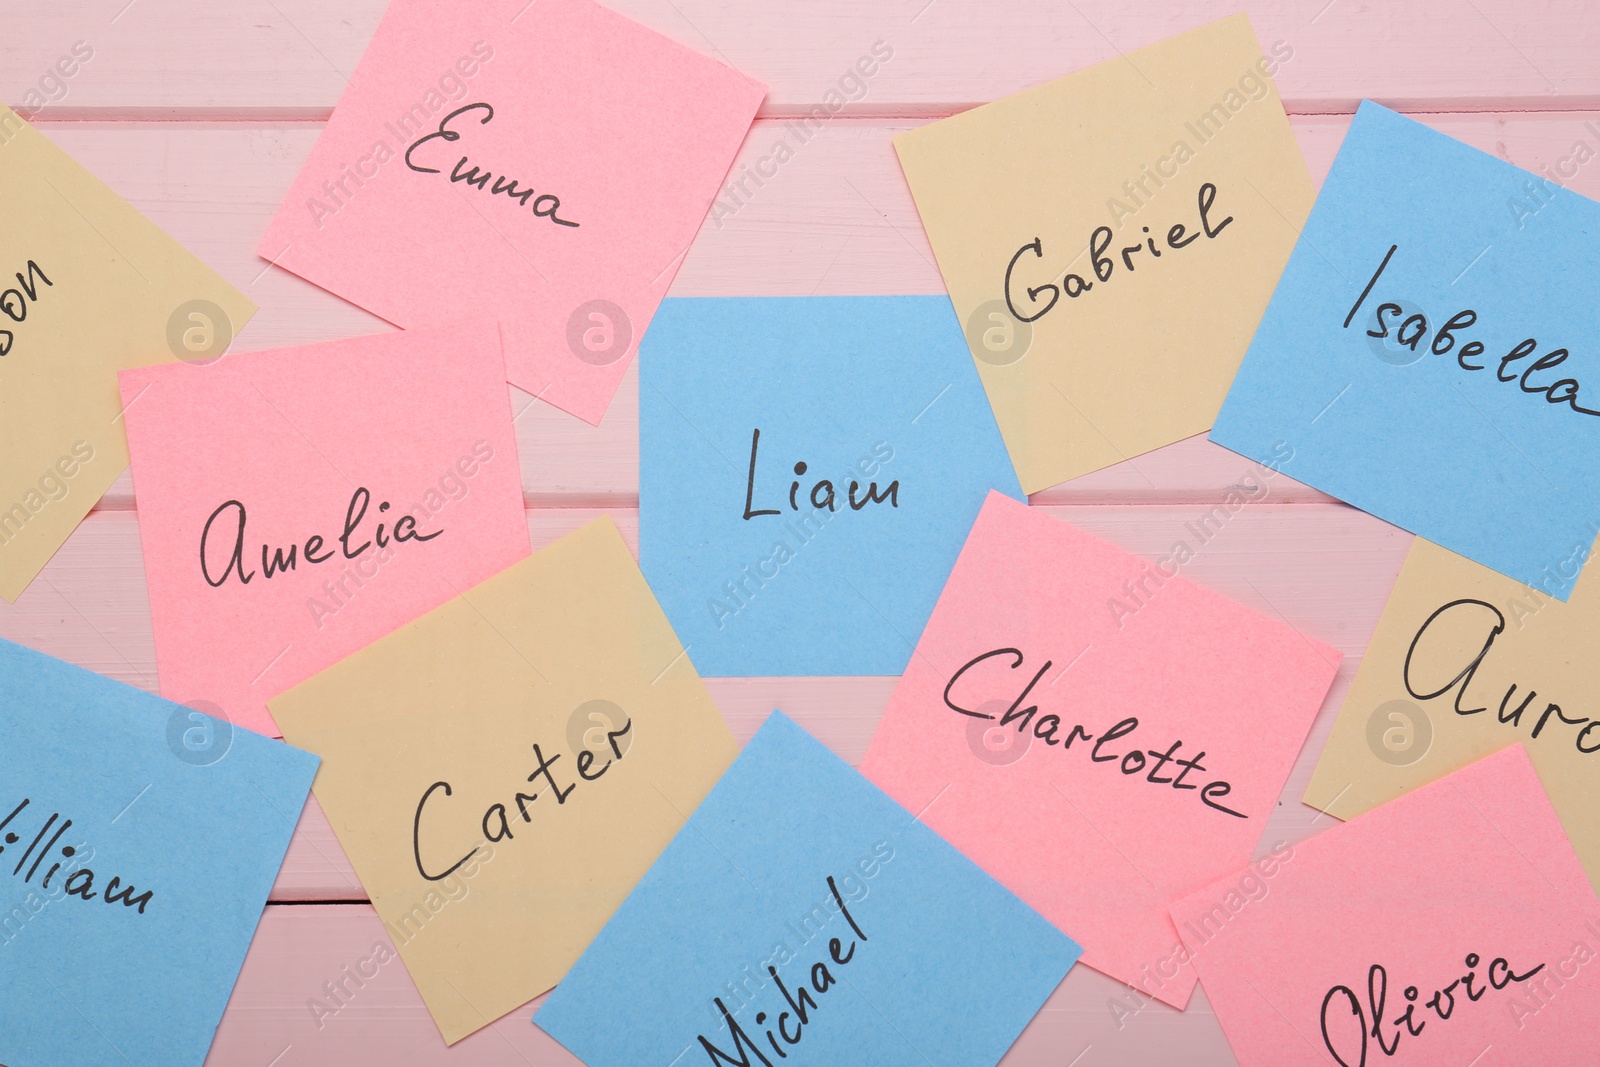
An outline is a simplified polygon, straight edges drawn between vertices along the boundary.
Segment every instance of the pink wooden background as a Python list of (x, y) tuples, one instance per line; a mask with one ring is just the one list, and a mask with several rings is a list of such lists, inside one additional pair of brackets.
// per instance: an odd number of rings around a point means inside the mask
[[(767, 83), (772, 89), (740, 162), (766, 154), (783, 118), (807, 111), (879, 39), (895, 50), (860, 100), (849, 106), (734, 215), (704, 227), (675, 281), (675, 295), (937, 294), (943, 288), (889, 143), (892, 133), (1135, 49), (1239, 9), (1218, 0), (610, 0), (620, 10)], [(71, 78), (44, 84), (40, 129), (262, 305), (234, 348), (257, 349), (387, 330), (381, 321), (256, 258), (251, 251), (360, 56), (386, 0), (79, 0), (10, 5), (0, 39), (0, 93), (16, 108), (79, 40), (94, 52)], [(1248, 8), (1260, 42), (1294, 49), (1276, 80), (1313, 175), (1324, 176), (1359, 99), (1367, 96), (1590, 196), (1600, 196), (1600, 162), (1572, 163), (1576, 142), (1600, 149), (1600, 7), (1593, 0), (1262, 0)], [(304, 815), (208, 1062), (233, 1067), (363, 1064), (576, 1065), (519, 1011), (451, 1049), (445, 1048), (400, 964), (391, 963), (320, 1026), (307, 1003), (386, 938), (315, 800)], [(1299, 840), (1331, 824), (1298, 800), (1411, 539), (1408, 534), (1282, 478), (1199, 551), (1187, 574), (1340, 649), (1347, 659), (1261, 843)], [(0, 605), (0, 635), (137, 685), (155, 689), (154, 660), (132, 482), (124, 475), (16, 606)], [(607, 509), (632, 541), (637, 531), (637, 376), (631, 371), (603, 424), (595, 429), (513, 390), (530, 531), (536, 548)], [(1034, 496), (1034, 503), (1155, 560), (1250, 467), (1245, 460), (1196, 438)], [(1119, 985), (1080, 966), (1070, 974), (1004, 1061), (1012, 1067), (1235, 1062), (1201, 991), (1185, 1014), (1154, 1004), (1119, 1026), (1108, 1005)], [(778, 705), (849, 760), (859, 760), (895, 682), (889, 678), (708, 679), (713, 696), (742, 740)]]

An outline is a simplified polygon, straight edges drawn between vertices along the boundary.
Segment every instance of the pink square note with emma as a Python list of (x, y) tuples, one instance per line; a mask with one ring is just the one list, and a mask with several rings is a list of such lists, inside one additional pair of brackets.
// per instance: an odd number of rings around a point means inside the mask
[(1242, 1067), (1372, 1067), (1376, 1065), (1593, 1065), (1600, 1026), (1600, 904), (1523, 747), (1514, 745), (1273, 856), (1273, 861), (1241, 871), (1179, 902), (1171, 909), (1222, 1028)]
[(593, 424), (598, 424), (717, 192), (766, 92), (759, 82), (589, 0), (393, 0), (338, 105), (257, 249), (258, 255), (406, 329), (478, 315), (499, 319), (504, 329), (509, 382)]
[(208, 366), (177, 363), (123, 371), (120, 375), (162, 695), (258, 732), (276, 734), (266, 701), (528, 555), (529, 544), (499, 331), (492, 321), (441, 329), (400, 332), (232, 357)]
[(1186, 1006), (1196, 980), (1168, 911), (1169, 904), (1248, 862), (1337, 669), (1340, 654), (1290, 628), (1033, 508), (991, 492), (976, 521), (861, 766), (864, 774), (1085, 948), (1082, 962), (1178, 1008)]

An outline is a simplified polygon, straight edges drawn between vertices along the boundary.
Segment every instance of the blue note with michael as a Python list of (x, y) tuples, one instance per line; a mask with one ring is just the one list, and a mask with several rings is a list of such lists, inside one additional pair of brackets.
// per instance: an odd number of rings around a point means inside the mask
[(1081, 955), (1080, 947), (781, 712), (774, 712), (540, 1009), (534, 1022), (591, 1067), (657, 1064), (679, 1067), (778, 1067), (788, 1064), (869, 1064), (875, 1067), (990, 1067), (999, 1061)]

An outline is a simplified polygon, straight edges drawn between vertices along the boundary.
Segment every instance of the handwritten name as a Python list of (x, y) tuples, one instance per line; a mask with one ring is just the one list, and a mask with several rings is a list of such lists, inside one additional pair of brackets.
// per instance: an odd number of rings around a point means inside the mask
[[(1505, 383), (1515, 382), (1523, 393), (1541, 395), (1549, 405), (1567, 404), (1571, 411), (1584, 415), (1600, 416), (1600, 409), (1590, 409), (1579, 404), (1580, 381), (1575, 378), (1562, 378), (1542, 384), (1529, 381), (1534, 375), (1557, 368), (1569, 358), (1569, 349), (1555, 348), (1539, 356), (1517, 373), (1508, 373), (1508, 367), (1534, 354), (1539, 345), (1535, 338), (1528, 337), (1515, 344), (1498, 362), (1494, 377)], [(1488, 349), (1480, 340), (1465, 340), (1457, 347), (1461, 332), (1476, 324), (1479, 315), (1475, 309), (1463, 309), (1453, 315), (1435, 330), (1427, 351), (1437, 356), (1455, 352), (1457, 365), (1465, 371), (1483, 371), (1487, 365), (1473, 362)], [(1395, 342), (1413, 352), (1429, 337), (1431, 326), (1425, 313), (1416, 312), (1406, 315), (1403, 305), (1385, 301), (1376, 308), (1374, 328), (1366, 331), (1368, 337), (1387, 340), (1393, 327)], [(1343, 328), (1348, 329), (1399, 247), (1392, 244), (1345, 319)]]
[[(480, 849), (474, 848), (443, 870), (433, 874), (423, 860), (421, 839), (424, 810), (435, 793), (441, 791), (446, 798), (454, 795), (449, 781), (435, 781), (423, 793), (415, 809), (413, 831), (413, 850), (416, 869), (422, 878), (431, 882), (442, 881), (473, 859)], [(575, 761), (577, 774), (584, 783), (596, 781), (632, 747), (618, 743), (631, 731), (631, 718), (618, 728), (605, 732), (605, 739), (612, 755), (595, 770), (596, 753), (587, 748), (578, 751)], [(535, 742), (532, 746), (536, 767), (525, 779), (529, 784), (543, 779), (559, 805), (564, 805), (577, 786), (575, 781), (563, 788), (550, 768), (562, 757), (559, 753), (546, 757), (539, 744)], [(482, 816), (481, 827), (484, 839), (491, 843), (515, 839), (506, 803), (494, 803), (487, 808)], [(511, 800), (524, 823), (531, 823), (532, 818), (529, 807), (543, 795), (537, 788), (531, 793), (522, 793), (519, 787)]]
[[(5, 289), (0, 295), (0, 309), (12, 322), (20, 324), (26, 320), (30, 301), (38, 303), (38, 282), (42, 281), (45, 286), (53, 287), (53, 283), (33, 259), (26, 261), (26, 276), (21, 272), (16, 273), (17, 287)], [(0, 358), (8, 355), (14, 346), (15, 334), (11, 329), (0, 329)]]
[[(825, 995), (839, 980), (828, 967), (828, 960), (841, 969), (853, 961), (859, 943), (866, 943), (869, 939), (844, 902), (832, 875), (825, 879), (838, 912), (844, 917), (855, 937), (846, 948), (843, 939), (835, 937), (828, 941), (828, 958), (812, 964), (809, 975), (809, 988), (803, 983), (798, 987), (798, 997), (784, 983), (776, 967), (769, 964), (768, 973), (790, 1008), (779, 1013), (773, 1027), (766, 1028), (764, 1036), (778, 1059), (786, 1059), (789, 1055), (779, 1041), (790, 1047), (799, 1045), (811, 1020), (811, 1013), (818, 1010), (817, 998)], [(765, 1067), (773, 1067), (773, 1061), (767, 1057), (756, 1040), (752, 1039), (720, 998), (712, 998), (732, 1039), (732, 1052), (726, 1052), (701, 1033), (696, 1038), (712, 1064), (737, 1065), (741, 1067), (753, 1067), (751, 1055)], [(757, 1026), (765, 1026), (769, 1017), (768, 1012), (757, 1012), (753, 1020)], [(789, 1019), (795, 1020), (791, 1031)]]
[[(1045, 254), (1041, 238), (1036, 237), (1016, 251), (1008, 263), (1004, 274), (1003, 291), (1008, 310), (1021, 322), (1034, 322), (1055, 308), (1063, 293), (1072, 300), (1092, 290), (1096, 283), (1070, 271), (1062, 275), (1060, 283), (1048, 281), (1035, 286), (1023, 286), (1031, 314), (1018, 309), (1013, 278), (1019, 262), (1029, 253), (1042, 260)], [(1126, 274), (1136, 273), (1135, 254), (1147, 253), (1151, 261), (1161, 258), (1162, 252), (1148, 226), (1141, 227), (1141, 234), (1132, 244), (1120, 246), (1117, 259), (1108, 255), (1115, 237), (1113, 227), (1102, 225), (1092, 231), (1087, 242), (1094, 278), (1107, 284), (1115, 274), (1119, 257)], [(1190, 233), (1184, 224), (1174, 224), (1168, 229), (1164, 244), (1169, 251), (1188, 247), (1204, 235), (1208, 241), (1217, 238), (1234, 219), (1230, 215), (1213, 225), (1209, 218), (1217, 195), (1217, 186), (1208, 182), (1199, 187), (1197, 197), (1198, 215), (1201, 233)]]
[[(1185, 781), (1190, 774), (1206, 771), (1201, 761), (1207, 753), (1202, 748), (1189, 758), (1177, 755), (1184, 742), (1176, 739), (1166, 750), (1131, 750), (1119, 756), (1113, 752), (1102, 754), (1102, 748), (1133, 733), (1141, 725), (1137, 717), (1126, 717), (1100, 733), (1098, 739), (1081, 724), (1073, 725), (1064, 739), (1058, 736), (1063, 724), (1061, 716), (1051, 713), (1040, 715), (1038, 704), (1021, 706), (1034, 688), (1054, 664), (1047, 659), (997, 721), (1002, 728), (1015, 722), (1018, 735), (1024, 735), (1032, 722), (1033, 737), (1066, 751), (1077, 741), (1094, 742), (1089, 757), (1094, 764), (1113, 763), (1127, 777), (1145, 772), (1144, 782), (1184, 791), (1197, 790), (1202, 804), (1229, 816), (1241, 818), (1249, 817), (1217, 802), (1231, 793), (1231, 783), (1217, 779), (1201, 785)], [(951, 692), (968, 671), (994, 658), (1011, 657), (1010, 671), (1023, 667), (1024, 655), (1019, 649), (1008, 647), (985, 652), (966, 663), (951, 676), (944, 691), (945, 706), (962, 715), (993, 721), (997, 716), (961, 706), (952, 699)], [(1172, 770), (1168, 775), (1160, 774), (1170, 763)]]
[[(1416, 1019), (1415, 1014), (1420, 993), (1416, 985), (1404, 988), (1405, 1010), (1390, 1021), (1385, 1022), (1388, 976), (1383, 965), (1375, 964), (1369, 969), (1365, 1003), (1349, 986), (1337, 985), (1329, 989), (1323, 1000), (1320, 1015), (1321, 1033), (1327, 1050), (1341, 1067), (1366, 1067), (1370, 1039), (1386, 1057), (1394, 1057), (1403, 1036), (1419, 1037), (1432, 1019)], [(1474, 986), (1481, 957), (1471, 952), (1463, 959), (1469, 973), (1436, 990), (1424, 1004), (1441, 1021), (1449, 1020), (1457, 1005), (1455, 991), (1459, 985), (1470, 1003), (1478, 1001), (1492, 988), (1498, 992), (1512, 983), (1523, 983), (1544, 969), (1543, 963), (1522, 974), (1515, 973), (1506, 959), (1498, 957), (1491, 961), (1487, 970), (1488, 985)], [(1335, 1009), (1339, 1006), (1345, 1007), (1360, 1026), (1357, 1030), (1338, 1025), (1345, 1017)], [(1385, 1027), (1392, 1029), (1386, 1040)]]
[[(1408, 693), (1415, 699), (1426, 701), (1437, 699), (1454, 690), (1453, 706), (1457, 715), (1466, 716), (1484, 713), (1489, 707), (1463, 707), (1467, 691), (1497, 638), (1505, 629), (1506, 621), (1502, 613), (1493, 605), (1480, 600), (1465, 598), (1447, 603), (1434, 611), (1416, 632), (1408, 648), (1402, 669), (1402, 679)], [(1483, 624), (1494, 620), (1472, 658), (1441, 686), (1429, 689), (1413, 677), (1413, 662), (1424, 636), (1435, 623), (1445, 619), (1453, 623), (1468, 614), (1474, 614), (1481, 608), (1489, 614), (1481, 617)], [(1590, 738), (1600, 723), (1588, 716), (1568, 715), (1559, 704), (1548, 701), (1530, 730), (1530, 739), (1538, 740), (1552, 718), (1566, 726), (1582, 728), (1575, 731), (1574, 744), (1578, 751), (1589, 755), (1600, 750), (1600, 737)], [(1499, 722), (1517, 728), (1537, 697), (1537, 691), (1529, 688), (1519, 705), (1508, 711), (1519, 685), (1513, 681), (1500, 701), (1497, 715)]]
[[(533, 186), (519, 189), (517, 180), (501, 175), (489, 186), (493, 174), (474, 165), (466, 171), (469, 156), (461, 155), (450, 172), (449, 179), (452, 183), (462, 183), (493, 195), (503, 195), (525, 207), (532, 197), (532, 214), (543, 217), (558, 225), (576, 228), (580, 223), (558, 217), (561, 202), (559, 196), (545, 192), (535, 197)], [(423, 145), (435, 140), (453, 143), (460, 140), (463, 135), (460, 131), (451, 128), (451, 122), (469, 111), (482, 111), (479, 125), (486, 125), (494, 118), (494, 109), (489, 103), (477, 102), (457, 109), (442, 118), (436, 131), (422, 137), (408, 146), (404, 158), (408, 168), (419, 173), (434, 174), (441, 173), (441, 169), (418, 164), (412, 156)]]
[[(358, 487), (353, 493), (347, 509), (342, 531), (336, 539), (339, 545), (338, 552), (326, 546), (324, 536), (312, 535), (301, 545), (291, 544), (287, 550), (263, 543), (261, 547), (261, 574), (268, 581), (282, 572), (295, 570), (299, 559), (311, 564), (320, 564), (339, 556), (347, 560), (356, 559), (375, 544), (381, 549), (393, 542), (430, 541), (443, 533), (443, 529), (427, 533), (418, 532), (414, 515), (402, 515), (394, 522), (392, 533), (386, 533), (386, 523), (378, 521), (372, 537), (352, 547), (352, 541), (358, 533), (369, 506), (371, 495), (367, 487)], [(232, 575), (242, 584), (249, 584), (257, 572), (246, 570), (243, 560), (247, 519), (244, 503), (234, 498), (219, 505), (205, 523), (199, 544), (200, 567), (205, 581), (213, 588), (221, 587)], [(214, 577), (212, 542), (214, 532), (225, 540), (231, 533), (232, 547), (219, 576)], [(392, 504), (382, 500), (377, 507), (380, 514), (388, 511)]]
[[(898, 493), (900, 484), (897, 478), (888, 484), (880, 494), (876, 481), (870, 482), (861, 500), (857, 501), (858, 481), (850, 481), (847, 491), (847, 500), (851, 511), (860, 511), (869, 504), (881, 504), (887, 502), (891, 508), (898, 508)], [(781, 514), (781, 509), (773, 508), (753, 509), (760, 431), (757, 427), (753, 430), (747, 481), (747, 489), (742, 519), (747, 520), (760, 516)], [(813, 510), (837, 511), (834, 483), (828, 479), (820, 479), (811, 487), (808, 497)], [(801, 511), (797, 498), (801, 483), (797, 480), (792, 480), (788, 495), (790, 511)], [(803, 476), (809, 467), (803, 460), (793, 464), (794, 475)], [(883, 459), (879, 446), (874, 446), (874, 454)]]
[[(42, 823), (11, 871), (12, 877), (21, 877), (24, 884), (29, 884), (54, 850), (60, 859), (48, 866), (40, 883), (40, 889), (49, 889), (53, 878), (78, 852), (72, 844), (57, 846), (73, 823), (70, 818), (62, 819), (60, 812), (53, 812)], [(121, 904), (143, 916), (153, 897), (153, 889), (138, 894), (133, 884), (123, 884), (120, 876), (113, 876), (106, 884), (100, 898), (104, 904)], [(26, 833), (23, 822), (18, 822), (33, 801), (25, 797), (0, 823), (0, 856), (15, 847)], [(65, 894), (86, 902), (96, 898), (94, 870), (82, 867), (72, 867), (62, 886)], [(21, 874), (26, 865), (27, 874)]]

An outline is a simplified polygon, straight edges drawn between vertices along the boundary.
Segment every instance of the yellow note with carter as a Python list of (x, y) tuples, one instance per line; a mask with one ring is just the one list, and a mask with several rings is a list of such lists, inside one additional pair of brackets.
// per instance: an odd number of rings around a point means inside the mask
[(286, 739), (323, 757), (313, 790), (447, 1044), (454, 1043), (540, 995), (559, 982), (737, 755), (737, 746), (612, 521), (602, 517), (267, 703)]
[(1240, 14), (996, 102), (896, 136), (896, 150), (1023, 488), (1031, 493), (1209, 429), (1311, 208), (1315, 190), (1270, 76), (1294, 51), (1282, 42), (1264, 56), (1245, 16)]
[(0, 197), (8, 208), (0, 236), (0, 597), (14, 602), (128, 464), (117, 378), (120, 369), (182, 359), (200, 362), (220, 356), (256, 306), (12, 111), (0, 105)]

